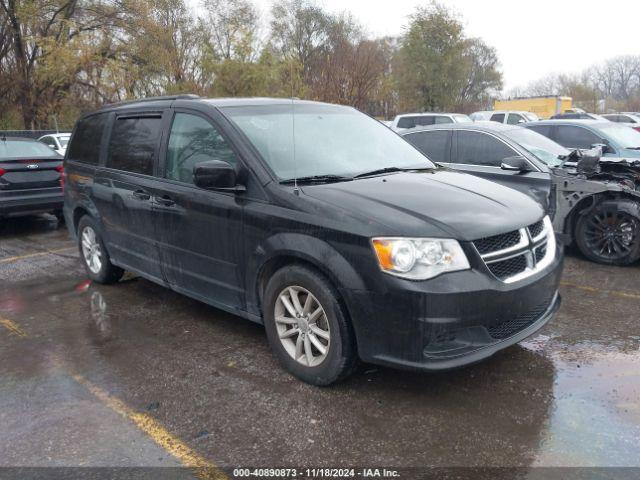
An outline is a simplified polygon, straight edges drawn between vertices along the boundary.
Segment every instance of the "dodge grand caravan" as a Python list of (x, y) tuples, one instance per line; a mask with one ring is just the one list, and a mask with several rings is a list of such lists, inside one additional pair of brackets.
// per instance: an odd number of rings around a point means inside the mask
[(353, 108), (305, 101), (274, 99), (200, 99), (191, 95), (156, 98), (109, 106), (81, 118), (74, 130), (66, 160), (65, 214), (71, 234), (76, 237), (88, 277), (102, 283), (118, 282), (125, 269), (211, 305), (264, 324), (270, 346), (282, 365), (299, 379), (324, 386), (347, 376), (359, 360), (412, 369), (441, 370), (476, 362), (536, 332), (557, 312), (560, 301), (557, 291), (563, 260), (548, 217), (537, 203), (525, 195), (486, 180), (438, 167), (397, 134)]

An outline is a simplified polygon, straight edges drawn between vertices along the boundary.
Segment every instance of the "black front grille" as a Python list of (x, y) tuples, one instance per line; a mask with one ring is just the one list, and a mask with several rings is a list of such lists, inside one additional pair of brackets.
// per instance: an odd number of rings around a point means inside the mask
[(519, 316), (513, 319), (508, 320), (504, 322), (487, 328), (490, 336), (495, 339), (504, 339), (514, 335), (523, 330), (535, 322), (548, 309), (550, 302), (548, 299), (546, 302)]
[(544, 224), (543, 220), (540, 220), (540, 221), (533, 224), (528, 227), (531, 237), (534, 238), (540, 235), (544, 229)]
[(487, 264), (489, 269), (498, 279), (503, 280), (523, 272), (527, 267), (527, 262), (524, 255), (520, 255), (509, 259)]
[(545, 256), (547, 251), (547, 245), (545, 244), (536, 249), (535, 253), (536, 263), (540, 262)]
[(481, 255), (512, 247), (518, 244), (521, 238), (519, 230), (484, 238), (477, 240), (473, 242), (478, 251)]

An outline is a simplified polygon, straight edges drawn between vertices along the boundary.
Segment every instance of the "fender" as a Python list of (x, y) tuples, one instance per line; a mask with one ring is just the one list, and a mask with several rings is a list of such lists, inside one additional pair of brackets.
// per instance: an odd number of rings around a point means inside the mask
[(268, 238), (256, 247), (247, 260), (245, 283), (246, 284), (247, 308), (249, 312), (260, 315), (260, 296), (261, 282), (266, 280), (263, 276), (278, 259), (296, 259), (312, 265), (322, 272), (333, 284), (339, 290), (347, 288), (354, 289), (365, 289), (363, 280), (346, 259), (326, 241), (308, 235), (296, 233), (279, 233)]

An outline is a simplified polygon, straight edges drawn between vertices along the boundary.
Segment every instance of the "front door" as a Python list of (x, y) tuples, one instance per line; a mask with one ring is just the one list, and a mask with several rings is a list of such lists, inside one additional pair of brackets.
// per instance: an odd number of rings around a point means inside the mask
[(243, 280), (238, 269), (239, 260), (242, 249), (242, 208), (235, 193), (204, 190), (193, 184), (193, 167), (198, 163), (210, 160), (223, 160), (234, 166), (238, 165), (236, 154), (211, 120), (198, 113), (184, 110), (174, 111), (164, 157), (163, 178), (153, 196), (153, 207), (156, 212), (157, 221), (156, 225), (164, 277), (176, 290), (188, 293), (209, 303), (237, 308), (244, 302)]
[(508, 144), (488, 133), (476, 131), (459, 130), (454, 133), (454, 147), (451, 154), (450, 167), (496, 182), (524, 193), (533, 198), (548, 212), (550, 204), (551, 180), (549, 173), (540, 171), (532, 164), (533, 171), (523, 173), (510, 170), (501, 169), (502, 160), (508, 157), (519, 156), (520, 154)]

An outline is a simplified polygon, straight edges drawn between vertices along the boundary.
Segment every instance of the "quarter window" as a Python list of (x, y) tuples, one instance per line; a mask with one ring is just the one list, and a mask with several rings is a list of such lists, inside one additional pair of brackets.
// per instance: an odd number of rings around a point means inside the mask
[(104, 129), (107, 123), (108, 117), (108, 113), (103, 113), (87, 117), (79, 121), (76, 127), (67, 156), (71, 160), (96, 165), (99, 163), (100, 154)]
[(149, 175), (153, 174), (154, 159), (161, 128), (161, 115), (156, 116), (134, 117), (125, 117), (117, 118), (114, 124), (109, 146), (109, 155), (107, 166), (114, 169)]
[(593, 144), (602, 143), (602, 140), (596, 135), (590, 131), (582, 127), (567, 125), (558, 125), (556, 132), (556, 142), (567, 148), (572, 148), (589, 149)]
[(464, 164), (500, 167), (503, 159), (519, 154), (501, 141), (490, 135), (484, 133), (467, 131), (458, 131), (458, 154), (457, 163)]
[(439, 130), (437, 131), (432, 131), (415, 133), (404, 136), (407, 140), (431, 160), (437, 162), (448, 162), (449, 142), (450, 135), (448, 130)]
[(504, 123), (505, 114), (494, 114), (490, 117), (490, 121), (492, 121), (500, 123)]
[(221, 160), (235, 166), (237, 162), (233, 151), (227, 142), (213, 125), (200, 116), (182, 113), (176, 113), (171, 130), (166, 161), (166, 178), (183, 182), (193, 183), (193, 168), (198, 163), (211, 160)]

